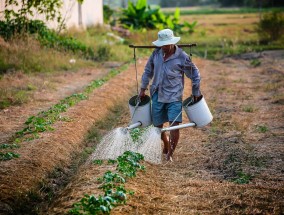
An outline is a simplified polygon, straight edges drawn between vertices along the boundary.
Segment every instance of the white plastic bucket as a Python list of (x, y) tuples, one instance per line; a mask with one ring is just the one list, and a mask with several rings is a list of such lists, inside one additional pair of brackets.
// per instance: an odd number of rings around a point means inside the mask
[(151, 101), (150, 97), (146, 95), (141, 101), (137, 107), (136, 108), (137, 102), (137, 96), (138, 95), (134, 96), (129, 100), (129, 106), (131, 117), (131, 124), (138, 123), (136, 122), (140, 122), (142, 123), (141, 127), (146, 127), (151, 125), (152, 124), (151, 113)]
[(213, 119), (213, 117), (203, 96), (202, 95), (202, 99), (196, 103), (193, 103), (192, 105), (192, 97), (188, 97), (183, 103), (183, 107), (190, 121), (195, 123), (197, 126), (198, 127), (202, 127), (208, 125)]

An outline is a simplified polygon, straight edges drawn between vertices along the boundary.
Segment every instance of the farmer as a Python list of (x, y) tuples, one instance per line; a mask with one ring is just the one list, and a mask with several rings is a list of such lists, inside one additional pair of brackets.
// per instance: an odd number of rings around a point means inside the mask
[[(163, 124), (167, 122), (172, 126), (175, 126), (182, 122), (182, 98), (184, 86), (184, 74), (192, 80), (192, 94), (195, 101), (197, 101), (201, 98), (200, 85), (200, 74), (198, 69), (191, 61), (188, 55), (180, 48), (176, 44), (180, 39), (180, 37), (175, 37), (172, 30), (168, 29), (165, 29), (158, 32), (158, 39), (152, 43), (157, 47), (152, 53), (145, 67), (143, 75), (142, 74), (141, 88), (139, 96), (142, 100), (145, 95), (145, 92), (152, 78), (152, 83), (150, 86), (150, 93), (152, 100), (152, 118), (154, 126), (159, 128), (163, 128)], [(163, 153), (166, 154), (166, 158), (168, 161), (172, 161), (172, 156), (179, 139), (179, 129), (170, 131), (169, 140), (165, 132), (162, 131), (161, 138), (164, 143)]]

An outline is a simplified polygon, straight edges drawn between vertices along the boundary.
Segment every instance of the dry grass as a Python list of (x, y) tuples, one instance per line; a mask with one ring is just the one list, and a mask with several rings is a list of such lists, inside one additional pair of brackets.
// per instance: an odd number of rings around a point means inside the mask
[[(94, 122), (107, 116), (108, 110), (116, 105), (120, 101), (126, 101), (134, 86), (135, 77), (133, 71), (133, 66), (129, 70), (124, 72), (114, 79), (108, 82), (100, 88), (96, 90), (89, 100), (80, 102), (77, 106), (72, 108), (65, 114), (72, 119), (70, 122), (59, 122), (54, 125), (55, 130), (40, 135), (40, 139), (25, 143), (18, 149), (14, 152), (21, 154), (20, 158), (1, 163), (0, 177), (1, 185), (0, 202), (3, 202), (16, 208), (29, 197), (27, 193), (35, 190), (36, 192), (40, 182), (46, 178), (54, 169), (66, 166), (70, 163), (73, 155), (81, 151), (83, 147), (83, 140), (86, 133), (90, 128)], [(18, 205), (14, 205), (16, 202)]]
[[(274, 104), (272, 98), (266, 99), (270, 92), (254, 94), (254, 85), (265, 82), (272, 77), (262, 73), (266, 68), (252, 70), (249, 66), (249, 62), (238, 60), (231, 60), (229, 65), (218, 62), (213, 62), (202, 60), (194, 59), (203, 74), (202, 91), (210, 108), (214, 114), (214, 119), (211, 125), (201, 129), (181, 129), (181, 139), (174, 155), (174, 163), (163, 161), (163, 165), (154, 165), (146, 162), (146, 172), (139, 172), (136, 178), (129, 180), (126, 184), (127, 189), (134, 191), (134, 196), (130, 196), (126, 205), (115, 208), (111, 214), (282, 214), (284, 210), (283, 196), (284, 190), (283, 162), (279, 162), (283, 154), (283, 105)], [(104, 166), (86, 165), (68, 187), (61, 192), (58, 198), (48, 210), (48, 214), (63, 214), (70, 210), (73, 203), (77, 202), (86, 194), (99, 194), (98, 185), (94, 178), (101, 176), (105, 172)], [(220, 85), (219, 77), (225, 77), (227, 81), (221, 82), (226, 87), (231, 88), (237, 92), (241, 89), (246, 94), (252, 95), (246, 99), (240, 98), (238, 93), (216, 92), (216, 86)], [(253, 104), (258, 107), (257, 111), (251, 112), (242, 111), (243, 103)], [(270, 131), (265, 133), (261, 133), (255, 130), (255, 125), (266, 124)], [(190, 94), (190, 83), (186, 81), (185, 98)], [(246, 81), (240, 82), (235, 82), (241, 77)], [(127, 124), (127, 120), (123, 118), (122, 126)], [(282, 82), (284, 78), (277, 76), (277, 80)], [(241, 70), (236, 65), (244, 65)], [(271, 62), (276, 59), (266, 59)], [(257, 83), (251, 81), (257, 79)], [(187, 121), (185, 115), (183, 121)], [(283, 88), (279, 89), (283, 93)]]

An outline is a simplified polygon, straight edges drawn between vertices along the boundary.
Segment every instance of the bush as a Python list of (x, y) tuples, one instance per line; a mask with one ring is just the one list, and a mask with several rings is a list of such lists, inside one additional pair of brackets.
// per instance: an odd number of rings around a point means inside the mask
[(99, 61), (107, 61), (110, 57), (111, 55), (110, 48), (106, 46), (101, 45), (103, 46), (100, 46), (98, 47), (96, 60)]
[(39, 20), (30, 20), (23, 18), (17, 18), (17, 19), (6, 21), (0, 21), (0, 36), (6, 40), (10, 40), (14, 35), (21, 34), (25, 33), (33, 35), (33, 34), (37, 34), (37, 38), (43, 46), (65, 51), (71, 51), (81, 55), (87, 59), (94, 59), (94, 52), (92, 48), (88, 47), (84, 44), (71, 37), (65, 37), (58, 34), (54, 31), (49, 29), (45, 24), (45, 23)]
[(273, 11), (275, 12), (266, 13), (260, 21), (257, 28), (260, 39), (261, 42), (265, 42), (274, 41), (280, 39), (282, 35), (284, 32), (284, 27), (283, 29), (284, 23), (284, 14), (281, 12)]
[(180, 10), (176, 9), (174, 16), (170, 15), (166, 15), (161, 11), (159, 7), (153, 9), (148, 5), (146, 0), (138, 0), (136, 5), (130, 1), (128, 4), (128, 8), (122, 10), (122, 14), (119, 20), (123, 27), (127, 29), (133, 30), (156, 29), (169, 28), (176, 32), (182, 33), (181, 29), (185, 26), (179, 23), (180, 15)]
[(104, 5), (103, 8), (103, 15), (104, 23), (109, 23), (114, 12), (115, 11), (111, 9), (108, 5)]

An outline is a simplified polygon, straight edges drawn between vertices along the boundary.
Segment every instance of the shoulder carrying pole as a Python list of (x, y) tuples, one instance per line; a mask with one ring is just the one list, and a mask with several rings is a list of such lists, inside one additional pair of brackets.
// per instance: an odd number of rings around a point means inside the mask
[[(130, 48), (160, 48), (156, 46), (145, 46), (133, 45), (129, 45)], [(198, 45), (195, 43), (192, 44), (177, 44), (177, 46), (181, 48), (184, 47), (193, 47)]]

